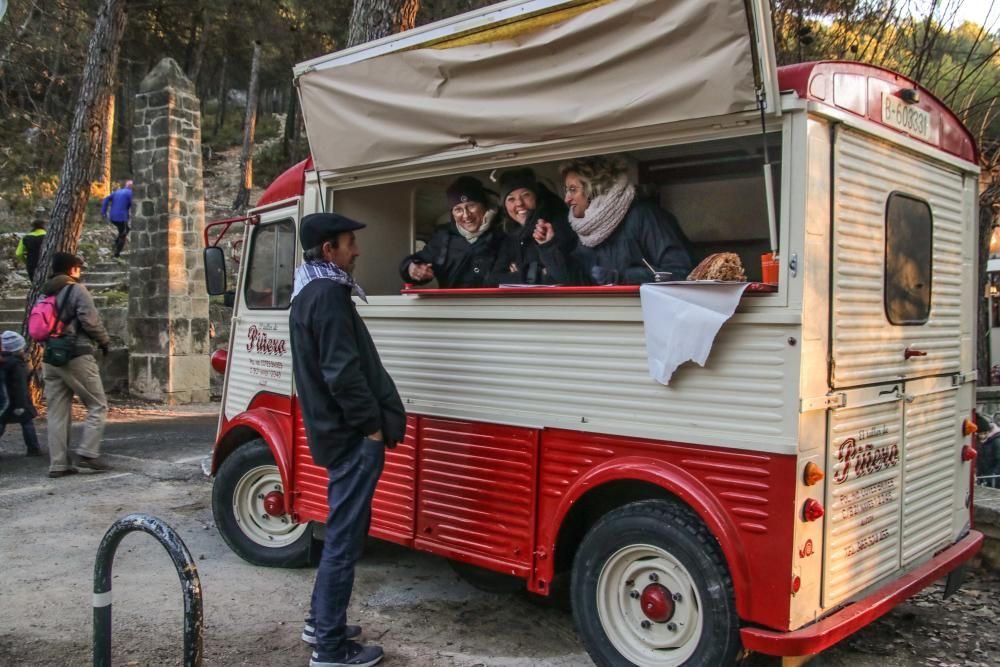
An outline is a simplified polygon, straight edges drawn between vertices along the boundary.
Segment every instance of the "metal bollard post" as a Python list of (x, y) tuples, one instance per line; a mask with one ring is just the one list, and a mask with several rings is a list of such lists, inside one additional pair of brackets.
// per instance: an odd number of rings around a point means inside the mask
[(196, 565), (186, 546), (174, 530), (159, 518), (143, 514), (131, 514), (114, 522), (103, 537), (96, 556), (94, 572), (93, 621), (93, 667), (111, 667), (112, 596), (111, 591), (112, 567), (115, 553), (122, 539), (130, 532), (141, 531), (154, 536), (170, 555), (180, 579), (184, 598), (184, 667), (199, 667), (202, 663), (202, 630), (203, 614), (200, 582)]

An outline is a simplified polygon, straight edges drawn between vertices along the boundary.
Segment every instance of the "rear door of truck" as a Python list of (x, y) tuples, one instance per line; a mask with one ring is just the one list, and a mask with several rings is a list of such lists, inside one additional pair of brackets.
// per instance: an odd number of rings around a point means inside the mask
[(972, 345), (969, 244), (971, 212), (964, 203), (966, 183), (959, 171), (842, 125), (836, 132), (833, 171), (833, 246), (830, 387), (844, 397), (843, 406), (830, 411), (828, 425), (823, 607), (833, 606), (930, 555), (956, 538), (967, 486), (960, 482), (962, 423), (970, 408), (962, 387)]

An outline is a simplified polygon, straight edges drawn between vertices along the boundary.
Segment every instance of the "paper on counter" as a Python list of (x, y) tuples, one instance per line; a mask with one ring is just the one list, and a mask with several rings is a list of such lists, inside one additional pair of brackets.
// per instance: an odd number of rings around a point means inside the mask
[(724, 322), (731, 317), (749, 283), (712, 281), (685, 281), (681, 282), (643, 284), (640, 289), (649, 370), (651, 378), (667, 386), (673, 373), (682, 363), (691, 360), (704, 367), (715, 338)]

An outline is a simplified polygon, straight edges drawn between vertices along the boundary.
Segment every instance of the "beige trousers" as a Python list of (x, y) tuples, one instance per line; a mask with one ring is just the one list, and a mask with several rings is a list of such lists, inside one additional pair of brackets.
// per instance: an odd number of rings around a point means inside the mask
[(50, 458), (50, 471), (63, 471), (71, 466), (68, 456), (72, 422), (71, 414), (73, 394), (77, 395), (88, 410), (82, 442), (76, 450), (77, 455), (88, 457), (98, 457), (108, 409), (98, 366), (93, 355), (84, 355), (72, 359), (67, 365), (60, 367), (44, 364), (45, 395), (47, 402), (47, 435)]

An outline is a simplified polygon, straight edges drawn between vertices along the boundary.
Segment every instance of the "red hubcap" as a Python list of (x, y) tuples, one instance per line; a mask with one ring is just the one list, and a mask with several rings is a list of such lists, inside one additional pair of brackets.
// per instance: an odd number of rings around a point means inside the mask
[(674, 612), (674, 603), (670, 591), (660, 584), (656, 583), (648, 585), (643, 591), (640, 600), (642, 610), (646, 617), (655, 622), (661, 623), (670, 620)]
[(272, 491), (265, 496), (263, 502), (265, 511), (271, 516), (277, 517), (284, 515), (284, 503), (283, 494), (278, 491)]

